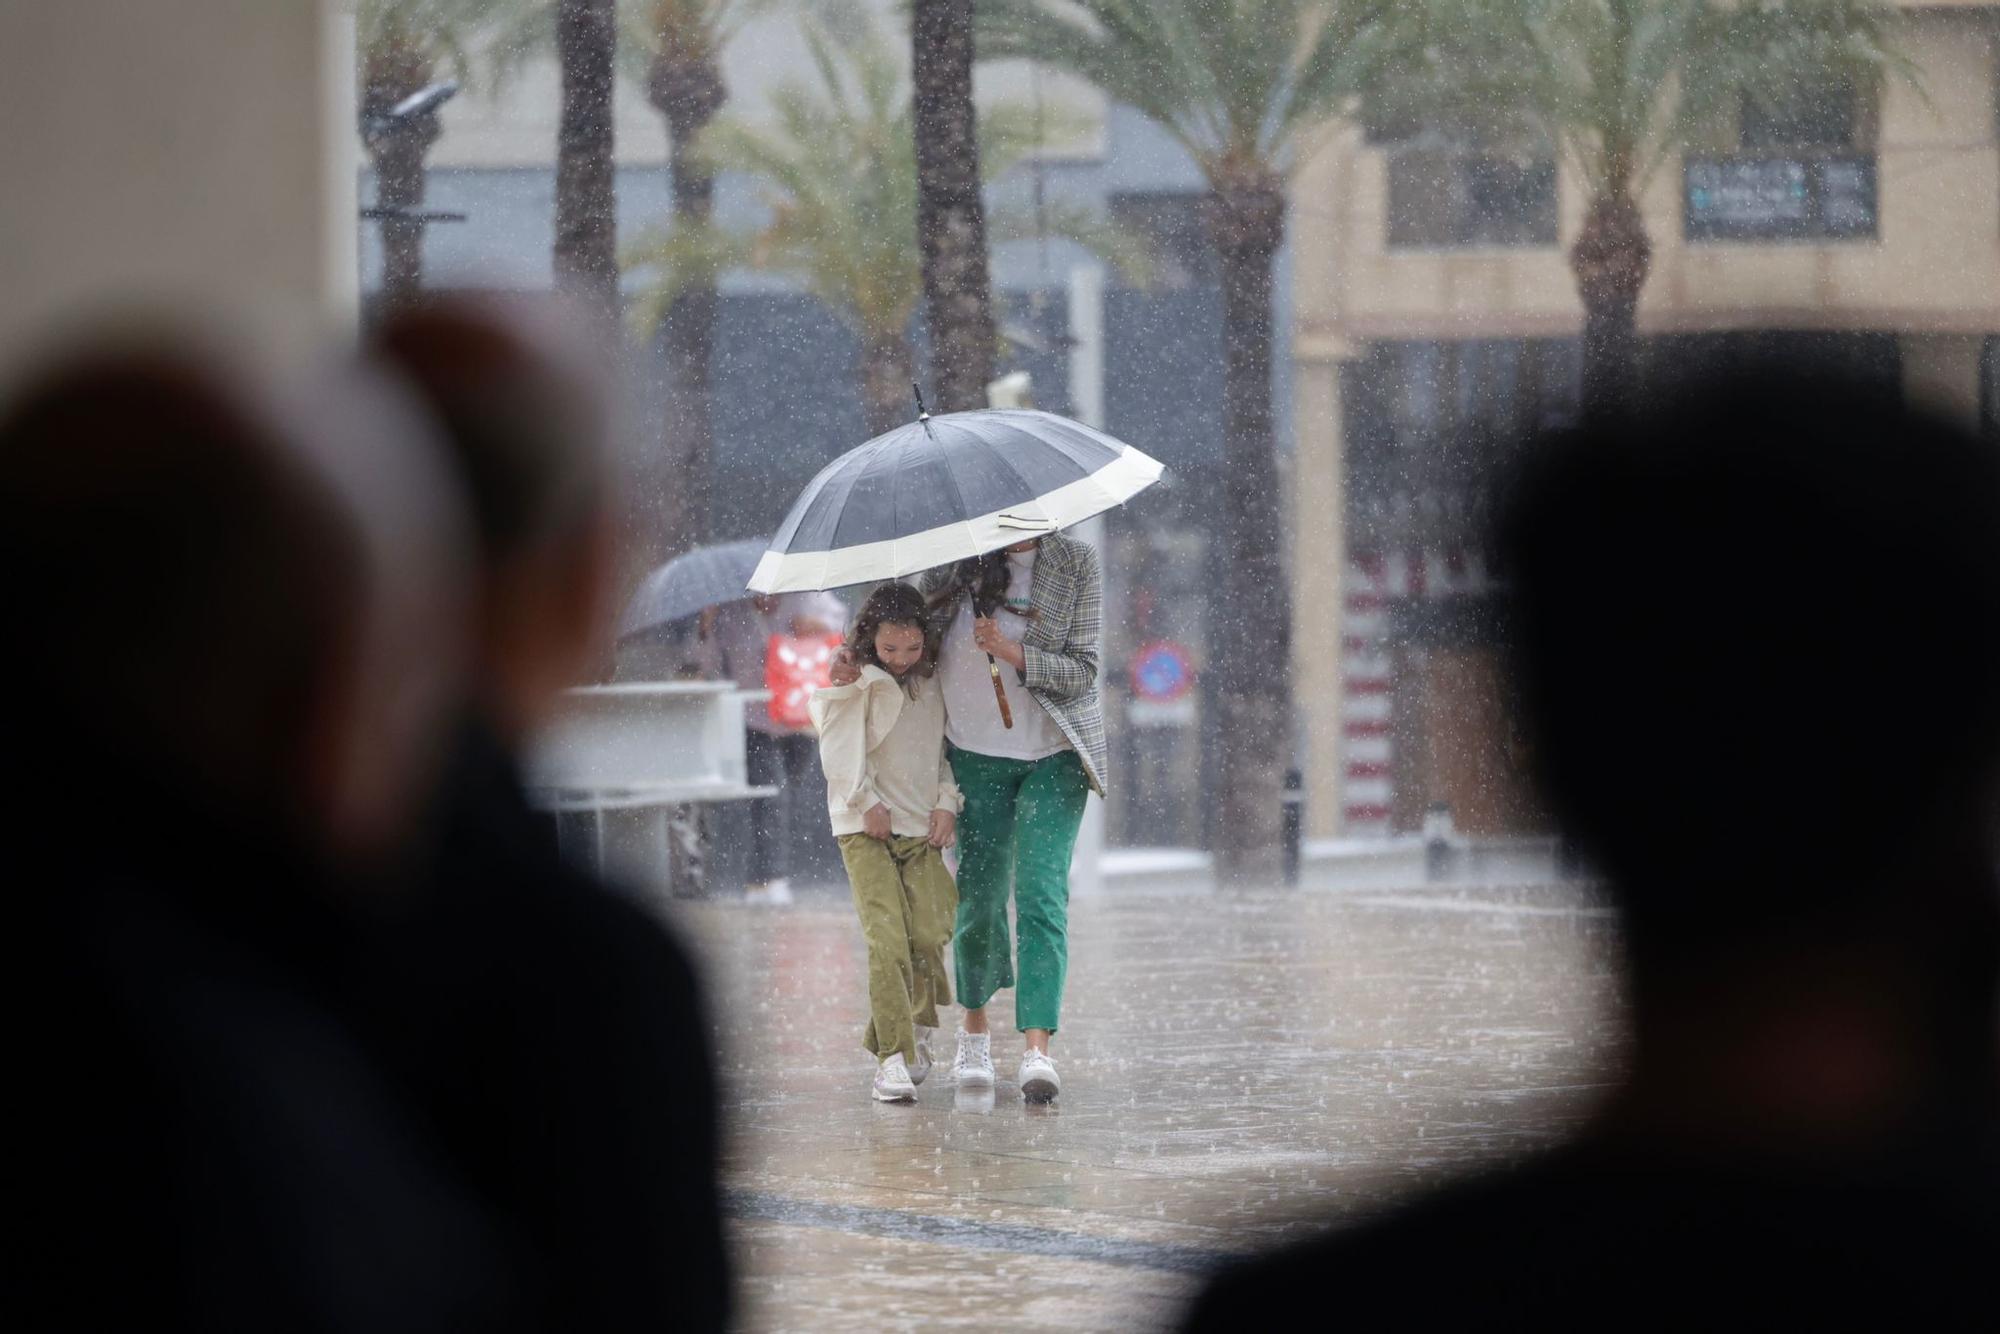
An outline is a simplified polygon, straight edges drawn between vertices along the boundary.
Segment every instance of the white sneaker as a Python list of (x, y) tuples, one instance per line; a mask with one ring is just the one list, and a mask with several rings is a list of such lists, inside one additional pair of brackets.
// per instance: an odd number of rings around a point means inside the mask
[(915, 1029), (915, 1060), (909, 1070), (910, 1077), (914, 1085), (921, 1085), (934, 1068), (934, 1059), (931, 1045), (936, 1033), (935, 1029), (917, 1025)]
[(873, 1095), (876, 1100), (884, 1102), (914, 1101), (916, 1090), (901, 1052), (895, 1052), (880, 1062), (873, 1083)]
[(788, 879), (780, 878), (761, 884), (754, 884), (746, 887), (744, 897), (746, 904), (761, 906), (785, 906), (794, 902)]
[(996, 1080), (990, 1052), (990, 1033), (973, 1034), (961, 1031), (958, 1036), (958, 1043), (953, 1072), (955, 1081), (961, 1088), (991, 1088)]
[(1033, 1103), (1045, 1103), (1053, 1100), (1060, 1093), (1060, 1081), (1054, 1063), (1047, 1055), (1030, 1047), (1021, 1058), (1018, 1080), (1024, 1100)]

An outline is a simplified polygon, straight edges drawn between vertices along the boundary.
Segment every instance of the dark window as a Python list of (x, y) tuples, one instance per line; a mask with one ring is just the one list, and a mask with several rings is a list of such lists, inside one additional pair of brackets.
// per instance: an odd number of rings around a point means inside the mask
[(1574, 339), (1438, 341), (1374, 343), (1366, 357), (1349, 364), (1343, 383), (1348, 466), (1347, 492), (1354, 531), (1382, 540), (1403, 540), (1421, 529), (1466, 527), (1458, 536), (1471, 537), (1517, 447), (1529, 434), (1574, 420), (1580, 396), (1580, 357)]
[(1390, 156), (1387, 239), (1390, 247), (1511, 246), (1553, 246), (1558, 240), (1556, 165), (1551, 157), (1521, 158), (1446, 146), (1406, 147)]
[(1112, 223), (1148, 242), (1153, 265), (1151, 287), (1160, 290), (1182, 290), (1216, 281), (1216, 261), (1202, 216), (1200, 194), (1183, 192), (1135, 192), (1112, 194), (1107, 205)]
[(2000, 437), (2000, 340), (1989, 336), (1983, 342), (1980, 369), (1980, 425), (1989, 436)]
[(1859, 100), (1852, 87), (1840, 86), (1801, 92), (1789, 97), (1746, 97), (1741, 107), (1739, 144), (1746, 153), (1753, 154), (1769, 150), (1804, 148), (1850, 149), (1856, 145), (1859, 127)]

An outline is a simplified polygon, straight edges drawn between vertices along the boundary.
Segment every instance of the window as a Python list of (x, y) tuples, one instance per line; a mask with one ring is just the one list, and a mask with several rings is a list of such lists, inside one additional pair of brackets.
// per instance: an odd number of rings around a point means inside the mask
[(1113, 224), (1147, 241), (1153, 264), (1152, 287), (1162, 290), (1182, 290), (1216, 281), (1216, 260), (1201, 212), (1202, 194), (1179, 192), (1132, 192), (1113, 194), (1107, 204)]
[(1547, 152), (1509, 153), (1482, 146), (1471, 133), (1405, 133), (1407, 126), (1395, 126), (1396, 136), (1389, 146), (1387, 240), (1391, 248), (1482, 246), (1554, 246), (1558, 239), (1556, 163)]
[(1383, 524), (1395, 525), (1428, 508), (1476, 508), (1503, 473), (1515, 447), (1530, 433), (1573, 421), (1580, 401), (1580, 357), (1577, 342), (1565, 339), (1450, 340), (1375, 343), (1367, 356), (1350, 364), (1342, 387), (1347, 413), (1348, 496), (1356, 526), (1373, 531)]
[(1851, 86), (1837, 86), (1809, 91), (1784, 99), (1745, 97), (1739, 113), (1739, 146), (1748, 154), (1775, 150), (1813, 148), (1846, 150), (1855, 146), (1859, 133), (1859, 99)]
[(1859, 147), (1873, 138), (1863, 116), (1868, 108), (1851, 87), (1840, 86), (1803, 93), (1782, 100), (1746, 98), (1740, 106), (1737, 153), (1688, 157), (1684, 164), (1684, 236), (1691, 241), (1872, 240), (1877, 232), (1877, 186), (1875, 157)]
[(2000, 437), (2000, 338), (1988, 337), (1983, 342), (1980, 364), (1980, 413), (1979, 418), (1981, 429), (1991, 437)]

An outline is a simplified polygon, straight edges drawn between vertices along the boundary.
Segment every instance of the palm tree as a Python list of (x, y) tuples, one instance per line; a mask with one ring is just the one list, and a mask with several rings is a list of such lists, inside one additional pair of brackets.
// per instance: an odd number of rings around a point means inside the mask
[(614, 0), (555, 0), (555, 41), (562, 88), (556, 164), (554, 266), (558, 287), (577, 296), (610, 331), (614, 327), (619, 302), (615, 202), (613, 98), (618, 32)]
[(1877, 0), (1582, 0), (1424, 0), (1425, 57), (1408, 71), (1405, 95), (1451, 115), (1470, 115), (1557, 146), (1588, 193), (1585, 219), (1569, 253), (1584, 311), (1584, 386), (1586, 403), (1599, 407), (1628, 393), (1637, 374), (1636, 307), (1649, 273), (1653, 247), (1637, 199), (1658, 170), (1748, 98), (1783, 103), (1823, 94), (1826, 88), (1871, 86), (1889, 69), (1912, 77), (1887, 38), (1896, 9)]
[(915, 161), (917, 169), (917, 238), (922, 251), (925, 306), (932, 353), (931, 379), (938, 403), (945, 412), (984, 407), (997, 343), (991, 303), (978, 122), (972, 98), (975, 0), (914, 0), (911, 6)]
[[(727, 93), (720, 66), (722, 51), (752, 7), (751, 0), (630, 0), (624, 11), (626, 49), (636, 55), (649, 101), (667, 122), (672, 214), (675, 228), (707, 229), (713, 214), (714, 171), (698, 149), (701, 134), (726, 103)], [(714, 273), (693, 274), (661, 321), (668, 377), (660, 440), (676, 485), (667, 489), (663, 558), (707, 541), (712, 451), (712, 363), (718, 304)]]
[(1187, 151), (1206, 178), (1206, 227), (1219, 257), (1224, 311), (1225, 428), (1221, 525), (1212, 537), (1229, 554), (1210, 602), (1211, 679), (1222, 715), (1216, 852), (1224, 874), (1275, 882), (1280, 864), (1282, 778), (1291, 749), (1291, 608), (1282, 550), (1281, 502), (1272, 426), (1273, 265), (1285, 235), (1288, 179), (1311, 140), (1342, 115), (1400, 49), (1394, 0), (979, 0), (981, 56), (1030, 58), (1079, 76), (1155, 121)]
[[(741, 173), (764, 184), (771, 218), (755, 235), (735, 237), (716, 229), (665, 228), (642, 237), (626, 254), (627, 267), (647, 273), (652, 283), (634, 313), (643, 333), (659, 326), (690, 286), (732, 266), (746, 266), (793, 275), (852, 328), (859, 339), (855, 372), (868, 428), (875, 434), (911, 418), (911, 323), (924, 294), (922, 263), (915, 243), (918, 188), (913, 114), (894, 50), (870, 33), (838, 45), (811, 26), (806, 36), (818, 75), (816, 83), (786, 82), (772, 92), (768, 126), (720, 119), (702, 137), (708, 166)], [(1003, 102), (990, 108), (980, 120), (980, 159), (989, 178), (1001, 175), (1047, 139), (1059, 139), (1082, 126), (1058, 110), (1038, 121), (1031, 107)], [(1145, 276), (1145, 257), (1130, 238), (1073, 211), (1057, 209), (1045, 221), (1050, 232), (1090, 246), (1136, 278)], [(997, 236), (1026, 235), (1027, 220), (995, 219)]]
[(425, 196), (425, 159), (442, 131), (436, 108), (392, 119), (385, 114), (405, 99), (447, 77), (469, 82), (483, 50), (506, 46), (517, 25), (543, 7), (547, 0), (361, 0), (356, 12), (360, 107), (364, 144), (377, 174), (377, 205), (383, 209), (384, 293), (394, 300), (407, 299), (421, 288), (423, 223), (409, 216), (422, 206)]

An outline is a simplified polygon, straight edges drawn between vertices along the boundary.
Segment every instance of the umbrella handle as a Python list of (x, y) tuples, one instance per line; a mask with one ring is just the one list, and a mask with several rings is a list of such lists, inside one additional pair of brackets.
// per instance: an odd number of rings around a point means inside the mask
[(1013, 720), (1010, 705), (1004, 687), (1000, 671), (994, 656), (988, 655), (989, 669), (1002, 722), (1004, 728), (1011, 730), (1013, 726)]

